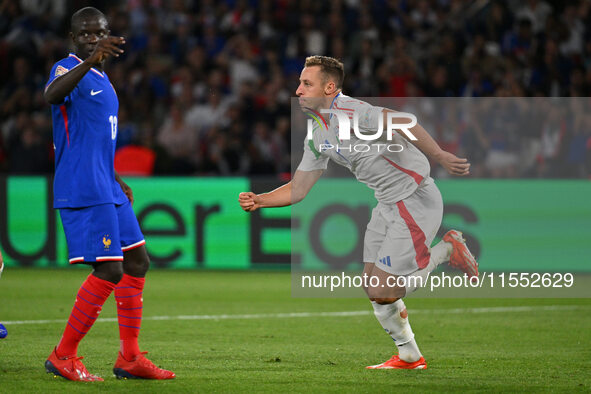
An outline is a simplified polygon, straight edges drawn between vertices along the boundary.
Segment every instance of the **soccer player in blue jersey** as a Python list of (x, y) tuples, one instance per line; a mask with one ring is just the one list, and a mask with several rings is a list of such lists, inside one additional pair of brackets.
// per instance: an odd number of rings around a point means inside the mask
[(170, 379), (175, 377), (174, 373), (157, 367), (139, 351), (138, 338), (141, 323), (144, 281), (149, 264), (144, 238), (132, 208), (133, 193), (114, 171), (114, 156), (117, 133), (118, 100), (116, 92), (103, 68), (105, 60), (123, 53), (124, 38), (111, 36), (105, 16), (97, 8), (85, 7), (72, 15), (70, 36), (76, 52), (54, 64), (45, 89), (44, 97), (51, 105), (55, 154), (54, 207), (59, 209), (67, 241), (70, 263), (90, 264), (94, 269), (79, 289), (74, 306), (61, 339), (45, 363), (47, 372), (75, 381), (100, 381), (104, 379), (88, 372), (77, 354), (77, 346), (96, 320), (106, 299), (114, 290), (117, 309), (120, 337), (120, 350), (113, 371), (118, 378)]

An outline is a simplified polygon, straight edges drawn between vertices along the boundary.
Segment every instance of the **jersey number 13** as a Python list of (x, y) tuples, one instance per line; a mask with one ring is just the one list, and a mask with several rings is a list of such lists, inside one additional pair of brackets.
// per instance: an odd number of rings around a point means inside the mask
[(109, 120), (111, 127), (111, 136), (112, 140), (115, 140), (117, 135), (117, 125), (118, 119), (117, 121), (117, 116), (111, 115), (110, 117), (109, 115)]

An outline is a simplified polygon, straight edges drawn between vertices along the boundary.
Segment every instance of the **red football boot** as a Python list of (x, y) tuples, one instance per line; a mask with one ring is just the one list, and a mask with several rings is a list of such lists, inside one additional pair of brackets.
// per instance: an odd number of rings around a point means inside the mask
[(45, 362), (45, 366), (47, 373), (53, 373), (55, 377), (60, 376), (66, 379), (74, 381), (84, 381), (88, 382), (97, 381), (104, 381), (101, 377), (89, 373), (82, 362), (80, 360), (84, 357), (67, 357), (61, 358), (57, 356), (55, 348)]
[(113, 372), (118, 379), (172, 379), (176, 376), (173, 372), (159, 368), (144, 356), (147, 352), (142, 352), (131, 361), (125, 360), (120, 351), (117, 360), (114, 366)]

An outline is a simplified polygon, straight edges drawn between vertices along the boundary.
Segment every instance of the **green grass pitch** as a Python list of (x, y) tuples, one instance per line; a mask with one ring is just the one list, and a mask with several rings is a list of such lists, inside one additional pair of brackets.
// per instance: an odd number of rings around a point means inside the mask
[[(144, 316), (140, 344), (156, 364), (175, 371), (178, 377), (172, 381), (118, 381), (111, 372), (118, 348), (117, 324), (110, 320), (116, 317), (113, 298), (108, 300), (101, 316), (78, 350), (89, 370), (105, 378), (105, 382), (93, 383), (68, 382), (45, 373), (43, 363), (59, 339), (77, 290), (88, 271), (73, 269), (61, 270), (7, 269), (0, 281), (0, 322), (7, 322), (8, 337), (0, 341), (0, 392), (285, 392), (442, 392), (465, 391), (510, 392), (591, 392), (591, 299), (407, 299), (408, 314), (418, 343), (428, 363), (428, 369), (423, 371), (365, 370), (364, 366), (385, 361), (395, 352), (395, 346), (372, 315), (368, 301), (363, 299), (291, 299), (289, 273), (259, 272), (153, 271), (149, 273), (144, 296)], [(361, 311), (350, 315), (321, 314), (340, 311)], [(24, 320), (37, 320), (24, 324), (9, 324)], [(168, 320), (153, 319), (159, 316)]]

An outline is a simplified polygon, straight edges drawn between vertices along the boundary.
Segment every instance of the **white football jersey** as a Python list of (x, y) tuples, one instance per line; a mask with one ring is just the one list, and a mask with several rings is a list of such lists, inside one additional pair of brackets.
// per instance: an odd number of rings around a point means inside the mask
[[(359, 139), (352, 130), (350, 139), (339, 139), (339, 123), (336, 115), (323, 114), (326, 124), (315, 121), (312, 138), (305, 140), (303, 158), (297, 169), (301, 171), (325, 170), (329, 159), (349, 169), (359, 181), (365, 184), (373, 190), (378, 201), (387, 204), (393, 204), (411, 195), (423, 181), (429, 178), (430, 168), (428, 160), (424, 154), (398, 132), (393, 133), (392, 141), (370, 141)], [(370, 105), (366, 102), (349, 97), (340, 93), (333, 101), (331, 108), (345, 112), (353, 126), (353, 113), (357, 114), (359, 132), (366, 134), (375, 134), (379, 127), (380, 117), (383, 117), (383, 108)], [(387, 125), (383, 123), (384, 135)]]

